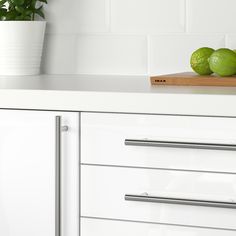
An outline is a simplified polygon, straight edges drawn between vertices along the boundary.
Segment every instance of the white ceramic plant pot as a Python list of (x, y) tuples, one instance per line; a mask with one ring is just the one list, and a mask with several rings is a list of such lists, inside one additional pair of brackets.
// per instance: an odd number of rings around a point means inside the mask
[(40, 73), (40, 68), (42, 53), (44, 38), (46, 23), (45, 21), (0, 21), (0, 75), (35, 75)]

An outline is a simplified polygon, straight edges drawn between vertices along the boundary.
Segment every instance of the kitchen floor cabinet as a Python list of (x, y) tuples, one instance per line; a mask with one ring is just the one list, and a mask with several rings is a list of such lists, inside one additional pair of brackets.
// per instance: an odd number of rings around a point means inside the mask
[(232, 236), (236, 233), (235, 219), (236, 198), (235, 189), (235, 153), (236, 147), (235, 124), (235, 118), (172, 116), (103, 113), (68, 112), (21, 110), (2, 110), (0, 112), (0, 236), (76, 236), (137, 235), (143, 236), (166, 235), (170, 236), (185, 235), (207, 235)]
[(0, 110), (0, 236), (56, 236), (60, 232), (62, 236), (78, 236), (79, 206), (79, 194), (78, 190), (79, 186), (79, 144), (79, 113), (34, 111)]
[[(219, 236), (236, 236), (236, 108), (236, 89), (215, 87), (150, 86), (148, 76), (72, 75), (44, 75), (39, 76), (1, 77), (0, 82), (0, 236)], [(58, 163), (54, 159), (61, 156), (61, 175), (58, 175)], [(69, 126), (68, 130), (60, 128), (64, 126)]]

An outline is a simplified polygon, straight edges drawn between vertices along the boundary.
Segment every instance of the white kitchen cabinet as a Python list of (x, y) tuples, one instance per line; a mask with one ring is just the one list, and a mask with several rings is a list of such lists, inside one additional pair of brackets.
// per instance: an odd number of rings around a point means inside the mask
[[(154, 234), (166, 235), (171, 234), (175, 235), (187, 233), (191, 235), (206, 234), (214, 235), (215, 231), (207, 230), (198, 231), (194, 229), (187, 231), (183, 228), (178, 230), (168, 226), (175, 225), (192, 227), (222, 229), (217, 233), (223, 236), (232, 234), (236, 229), (235, 219), (236, 215), (236, 174), (235, 163), (236, 139), (236, 119), (227, 117), (176, 116), (141, 114), (95, 113), (87, 113), (81, 112), (81, 204), (82, 228), (82, 236), (109, 235), (109, 231), (101, 230), (100, 225), (111, 228), (118, 224), (117, 221), (138, 223), (140, 228), (143, 222), (169, 225), (163, 230), (155, 224)], [(135, 234), (134, 224), (123, 223), (120, 227), (125, 230), (127, 224), (127, 235)], [(102, 224), (94, 222), (87, 224), (86, 219), (94, 219), (109, 220)], [(144, 227), (141, 235), (149, 234), (149, 228)], [(111, 227), (111, 221), (116, 222)]]
[(84, 165), (81, 169), (82, 178), (81, 183), (81, 212), (82, 216), (110, 219), (119, 219), (131, 221), (159, 223), (205, 227), (228, 229), (232, 229), (236, 230), (236, 174), (230, 174), (182, 171), (134, 168), (91, 166)]
[[(79, 207), (78, 184), (79, 169), (78, 165), (79, 161), (79, 148), (78, 144), (79, 128), (79, 113), (63, 112), (27, 111), (0, 110), (0, 235), (5, 236), (55, 236), (55, 232), (60, 226), (61, 236), (78, 236)], [(68, 131), (64, 132), (56, 128), (56, 116), (61, 116), (61, 126), (68, 126)], [(56, 154), (60, 159), (60, 178), (56, 168)], [(56, 187), (60, 180), (60, 189)], [(60, 223), (57, 219), (60, 215)]]
[[(62, 125), (68, 125), (70, 130), (61, 133), (61, 150), (61, 236), (79, 236), (79, 223), (81, 223), (80, 236), (135, 236), (232, 236), (236, 235), (235, 211), (236, 195), (236, 160), (235, 156), (236, 144), (236, 88), (180, 87), (151, 87), (148, 77), (71, 75), (41, 75), (32, 77), (0, 78), (0, 109), (21, 109), (17, 110), (0, 110), (0, 236), (55, 236), (55, 153), (55, 116), (61, 116)], [(165, 202), (159, 202), (162, 196), (166, 197)], [(134, 197), (128, 200), (124, 195)]]

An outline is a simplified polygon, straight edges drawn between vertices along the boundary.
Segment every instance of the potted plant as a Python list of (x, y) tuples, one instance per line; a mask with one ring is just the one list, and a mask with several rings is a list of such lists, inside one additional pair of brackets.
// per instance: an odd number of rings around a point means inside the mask
[(47, 3), (47, 0), (0, 0), (0, 75), (34, 75), (40, 73), (40, 68), (43, 45), (46, 23), (45, 21), (38, 21), (37, 18), (44, 18), (43, 5)]

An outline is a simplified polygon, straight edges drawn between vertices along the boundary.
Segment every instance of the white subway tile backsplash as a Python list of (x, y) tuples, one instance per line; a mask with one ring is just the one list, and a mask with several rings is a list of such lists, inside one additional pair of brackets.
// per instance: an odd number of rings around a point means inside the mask
[(107, 32), (109, 29), (109, 0), (70, 0), (69, 2), (66, 0), (50, 0), (47, 5), (45, 9), (46, 14), (48, 23), (48, 27), (47, 31), (50, 33), (67, 33), (72, 34), (70, 33), (93, 32)]
[(234, 18), (236, 13), (236, 0), (187, 0), (187, 28), (188, 32), (205, 32), (209, 33), (214, 32), (221, 33), (236, 32), (235, 22)]
[(77, 73), (107, 74), (147, 74), (147, 41), (145, 36), (134, 36), (112, 35), (84, 35), (78, 37), (77, 48)]
[(224, 35), (206, 35), (162, 35), (150, 36), (150, 69), (150, 75), (156, 75), (168, 73), (182, 72), (187, 71), (191, 71), (190, 62), (190, 58), (193, 51), (201, 47), (212, 47), (216, 49), (220, 48), (225, 46)]
[(184, 0), (111, 0), (111, 28), (112, 32), (139, 33), (147, 33), (170, 32), (183, 32), (184, 30), (185, 9)]
[(46, 35), (45, 40), (45, 44), (42, 63), (42, 71), (43, 73), (52, 74), (75, 74), (76, 72), (76, 50), (75, 52), (76, 44), (76, 36), (74, 35)]
[(125, 74), (159, 74), (176, 72), (190, 70), (189, 63), (189, 58), (193, 50), (202, 46), (211, 46), (217, 48), (225, 46), (225, 39), (227, 47), (236, 48), (236, 30), (234, 16), (236, 12), (236, 0), (69, 0), (50, 0), (46, 8), (46, 15), (48, 23), (45, 50), (43, 58), (43, 71), (49, 73), (60, 73)]

